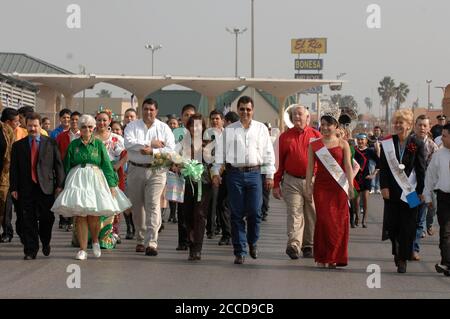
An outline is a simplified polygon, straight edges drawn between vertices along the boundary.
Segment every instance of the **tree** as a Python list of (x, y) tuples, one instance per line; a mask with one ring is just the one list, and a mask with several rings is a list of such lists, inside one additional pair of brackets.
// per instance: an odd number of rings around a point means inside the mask
[(395, 93), (395, 84), (394, 80), (390, 77), (386, 76), (379, 82), (380, 86), (378, 88), (378, 92), (381, 98), (381, 102), (384, 107), (385, 105), (385, 118), (386, 126), (388, 129), (389, 125), (389, 106), (392, 98), (394, 97)]
[(364, 100), (364, 102), (369, 111), (370, 112), (373, 105), (373, 103), (370, 97), (366, 97)]
[(100, 98), (111, 98), (112, 92), (105, 89), (101, 89), (96, 95)]
[(334, 94), (336, 95), (331, 96), (331, 102), (336, 105), (337, 105), (341, 108), (348, 108), (352, 109), (356, 111), (358, 107), (358, 105), (356, 101), (353, 96), (349, 95), (343, 96), (339, 94)]
[(402, 104), (406, 101), (406, 98), (410, 91), (407, 84), (401, 82), (398, 87), (395, 88), (395, 93), (396, 103), (395, 107), (397, 111), (398, 110)]

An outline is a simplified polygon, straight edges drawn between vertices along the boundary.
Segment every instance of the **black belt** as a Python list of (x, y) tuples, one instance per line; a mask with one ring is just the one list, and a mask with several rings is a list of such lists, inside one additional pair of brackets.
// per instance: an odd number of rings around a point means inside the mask
[(434, 191), (437, 192), (435, 193), (442, 195), (450, 196), (450, 193), (444, 192), (439, 189)]
[(149, 168), (153, 165), (149, 164), (141, 164), (130, 161), (129, 162), (130, 164), (134, 166), (146, 168)]
[(251, 172), (260, 171), (260, 166), (255, 166), (239, 167), (235, 167), (228, 163), (226, 165), (226, 169), (231, 170), (242, 172)]
[(291, 174), (287, 172), (285, 173), (295, 178), (302, 179), (306, 179), (306, 176), (298, 176)]

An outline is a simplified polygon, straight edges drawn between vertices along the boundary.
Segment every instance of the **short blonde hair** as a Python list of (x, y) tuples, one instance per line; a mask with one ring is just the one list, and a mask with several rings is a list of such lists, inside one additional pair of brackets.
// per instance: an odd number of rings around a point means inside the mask
[(83, 114), (79, 119), (78, 125), (81, 129), (82, 126), (91, 126), (96, 127), (96, 122), (95, 118), (91, 115), (87, 114)]
[(393, 121), (401, 119), (402, 120), (403, 120), (412, 126), (414, 122), (414, 116), (413, 112), (409, 109), (398, 109), (393, 115), (392, 121), (393, 119)]

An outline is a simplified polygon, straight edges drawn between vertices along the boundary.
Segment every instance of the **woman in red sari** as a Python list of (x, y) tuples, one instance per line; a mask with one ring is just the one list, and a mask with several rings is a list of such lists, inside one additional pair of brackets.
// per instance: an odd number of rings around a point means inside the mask
[[(349, 201), (353, 196), (351, 153), (348, 142), (337, 137), (338, 121), (338, 114), (331, 113), (321, 117), (321, 128), (322, 138), (311, 142), (309, 146), (308, 165), (306, 179), (306, 188), (307, 196), (313, 196), (316, 210), (316, 221), (314, 237), (314, 258), (319, 267), (335, 268), (339, 266), (346, 266), (348, 261), (349, 215)], [(317, 163), (317, 169), (313, 186), (312, 180), (315, 163)], [(340, 183), (328, 172), (332, 167)], [(328, 162), (326, 167), (322, 161)]]

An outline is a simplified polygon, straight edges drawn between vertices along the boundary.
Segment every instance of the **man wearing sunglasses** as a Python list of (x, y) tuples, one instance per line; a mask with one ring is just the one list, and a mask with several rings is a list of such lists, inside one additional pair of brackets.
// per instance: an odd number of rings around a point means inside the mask
[[(247, 253), (247, 245), (248, 243), (250, 256), (254, 259), (258, 258), (257, 240), (258, 242), (261, 219), (262, 193), (262, 186), (269, 190), (273, 187), (273, 176), (275, 172), (275, 157), (272, 142), (267, 128), (263, 123), (253, 120), (254, 106), (252, 98), (243, 95), (237, 102), (240, 121), (234, 123), (227, 126), (223, 134), (217, 138), (217, 145), (215, 151), (215, 163), (212, 170), (214, 186), (218, 187), (221, 181), (219, 173), (221, 164), (226, 163), (227, 177), (226, 181), (231, 212), (231, 230), (235, 259), (234, 264), (243, 264)], [(263, 186), (261, 175), (267, 175)]]

